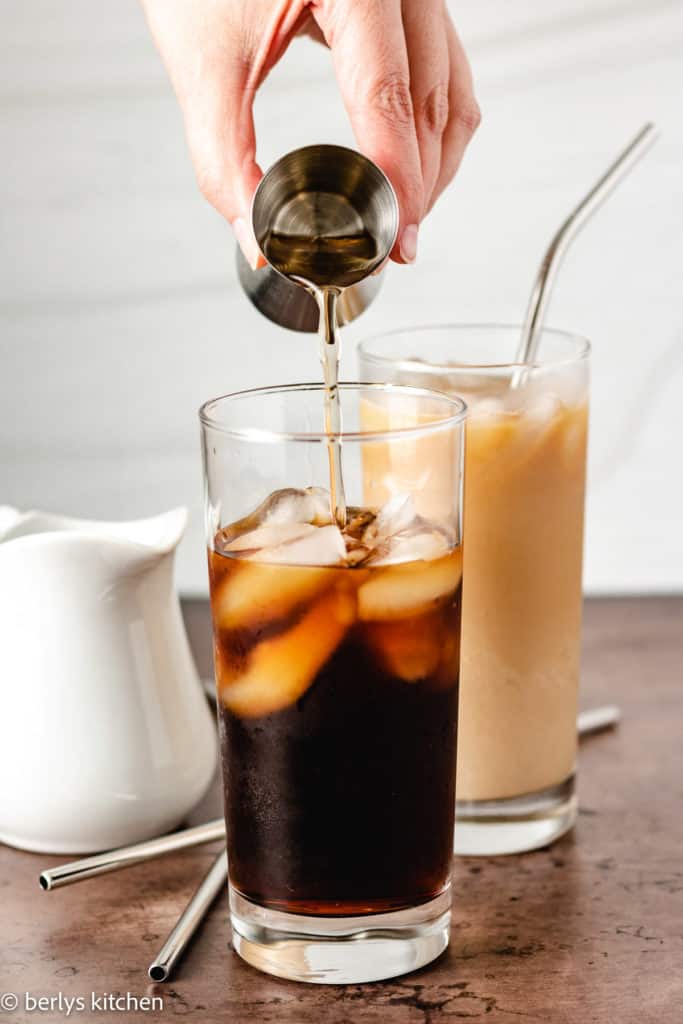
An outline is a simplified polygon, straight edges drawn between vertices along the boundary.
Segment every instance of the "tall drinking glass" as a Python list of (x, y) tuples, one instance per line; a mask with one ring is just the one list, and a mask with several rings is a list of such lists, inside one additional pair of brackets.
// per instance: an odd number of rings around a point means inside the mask
[[(320, 385), (283, 386), (233, 394), (207, 403), (201, 409), (209, 567), (228, 847), (230, 904), (234, 948), (246, 961), (269, 973), (302, 981), (354, 983), (398, 975), (432, 961), (448, 944), (458, 693), (461, 564), (461, 488), (465, 407), (461, 401), (414, 388), (343, 384), (339, 388), (344, 431), (334, 436), (324, 433), (326, 390)], [(346, 523), (329, 505), (332, 446), (340, 447), (343, 478), (332, 491), (345, 493)]]
[(548, 844), (573, 826), (577, 809), (575, 790), (576, 718), (580, 651), (582, 552), (588, 406), (589, 344), (582, 339), (550, 329), (543, 332), (536, 362), (523, 370), (514, 360), (522, 328), (509, 326), (457, 325), (407, 329), (369, 339), (360, 346), (361, 377), (368, 380), (417, 385), (464, 397), (469, 407), (466, 447), (465, 502), (466, 548), (464, 570), (460, 715), (455, 850), (464, 854), (512, 853)]

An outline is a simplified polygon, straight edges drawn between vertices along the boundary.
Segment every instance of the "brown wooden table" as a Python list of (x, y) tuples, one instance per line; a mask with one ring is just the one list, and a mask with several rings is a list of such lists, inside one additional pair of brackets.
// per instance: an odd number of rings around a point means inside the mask
[[(421, 1024), (468, 1019), (504, 1024), (526, 1020), (570, 1024), (675, 1024), (683, 1019), (683, 598), (589, 600), (586, 610), (583, 706), (617, 701), (624, 712), (619, 731), (584, 740), (580, 754), (580, 818), (575, 832), (548, 849), (520, 856), (495, 859), (455, 859), (453, 943), (438, 962), (416, 973), (380, 984), (335, 987), (294, 984), (259, 974), (231, 953), (226, 899), (221, 897), (170, 983), (150, 986), (145, 970), (219, 847), (215, 843), (47, 894), (38, 888), (38, 871), (66, 859), (27, 854), (0, 845), (0, 991), (19, 994), (18, 1011), (0, 1010), (0, 1020), (13, 1024), (67, 1020), (65, 1004), (51, 1012), (25, 1011), (25, 994), (84, 998), (90, 1004), (91, 992), (162, 996), (163, 1012), (128, 1011), (72, 1012), (71, 1021), (147, 1021), (186, 1017), (195, 1021), (270, 1024)], [(186, 616), (201, 673), (211, 672), (207, 606), (199, 602), (186, 605)], [(191, 819), (196, 823), (221, 813), (217, 783)]]

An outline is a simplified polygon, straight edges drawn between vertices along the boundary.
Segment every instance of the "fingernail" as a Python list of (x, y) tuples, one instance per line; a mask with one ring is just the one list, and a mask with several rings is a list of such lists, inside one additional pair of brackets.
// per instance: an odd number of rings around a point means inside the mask
[(245, 258), (254, 271), (265, 264), (251, 229), (243, 218), (237, 218), (232, 222), (232, 227), (237, 241)]
[(399, 248), (402, 259), (407, 263), (413, 263), (417, 257), (418, 227), (416, 224), (407, 225), (402, 234)]

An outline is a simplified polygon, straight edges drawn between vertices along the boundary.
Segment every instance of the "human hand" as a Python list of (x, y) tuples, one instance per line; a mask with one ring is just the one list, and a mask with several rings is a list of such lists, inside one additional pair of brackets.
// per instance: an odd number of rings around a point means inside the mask
[(250, 200), (263, 173), (256, 161), (256, 141), (252, 109), (256, 90), (298, 32), (307, 32), (329, 45), (339, 86), (360, 149), (384, 170), (396, 190), (400, 211), (399, 234), (391, 257), (406, 264), (415, 260), (419, 224), (456, 172), (467, 145), (480, 120), (469, 65), (443, 0), (152, 0), (142, 0), (151, 29), (164, 60), (183, 112), (188, 143), (200, 188), (208, 200), (229, 220), (246, 257), (254, 267), (263, 263), (249, 225)]

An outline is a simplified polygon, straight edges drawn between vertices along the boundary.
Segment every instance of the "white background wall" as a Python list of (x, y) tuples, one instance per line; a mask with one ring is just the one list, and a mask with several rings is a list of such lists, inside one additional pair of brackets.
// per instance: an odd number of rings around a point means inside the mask
[[(281, 332), (254, 314), (236, 285), (230, 230), (197, 194), (175, 102), (135, 0), (26, 0), (3, 4), (0, 43), (1, 82), (0, 501), (101, 518), (133, 518), (182, 503), (191, 506), (192, 524), (179, 558), (179, 585), (185, 593), (205, 591), (197, 407), (206, 398), (235, 388), (317, 376), (315, 345), (307, 337)], [(473, 63), (484, 122), (457, 181), (424, 227), (417, 266), (392, 269), (374, 309), (346, 333), (345, 377), (355, 374), (354, 342), (365, 333), (420, 320), (520, 319), (538, 259), (552, 230), (572, 204), (645, 120), (655, 119), (663, 138), (575, 245), (558, 283), (549, 321), (589, 336), (595, 345), (586, 585), (590, 592), (683, 590), (683, 299), (683, 124), (681, 119), (683, 4), (678, 0), (461, 0), (452, 9)], [(262, 165), (285, 151), (315, 141), (353, 142), (336, 92), (327, 52), (302, 39), (267, 82), (256, 108)]]

